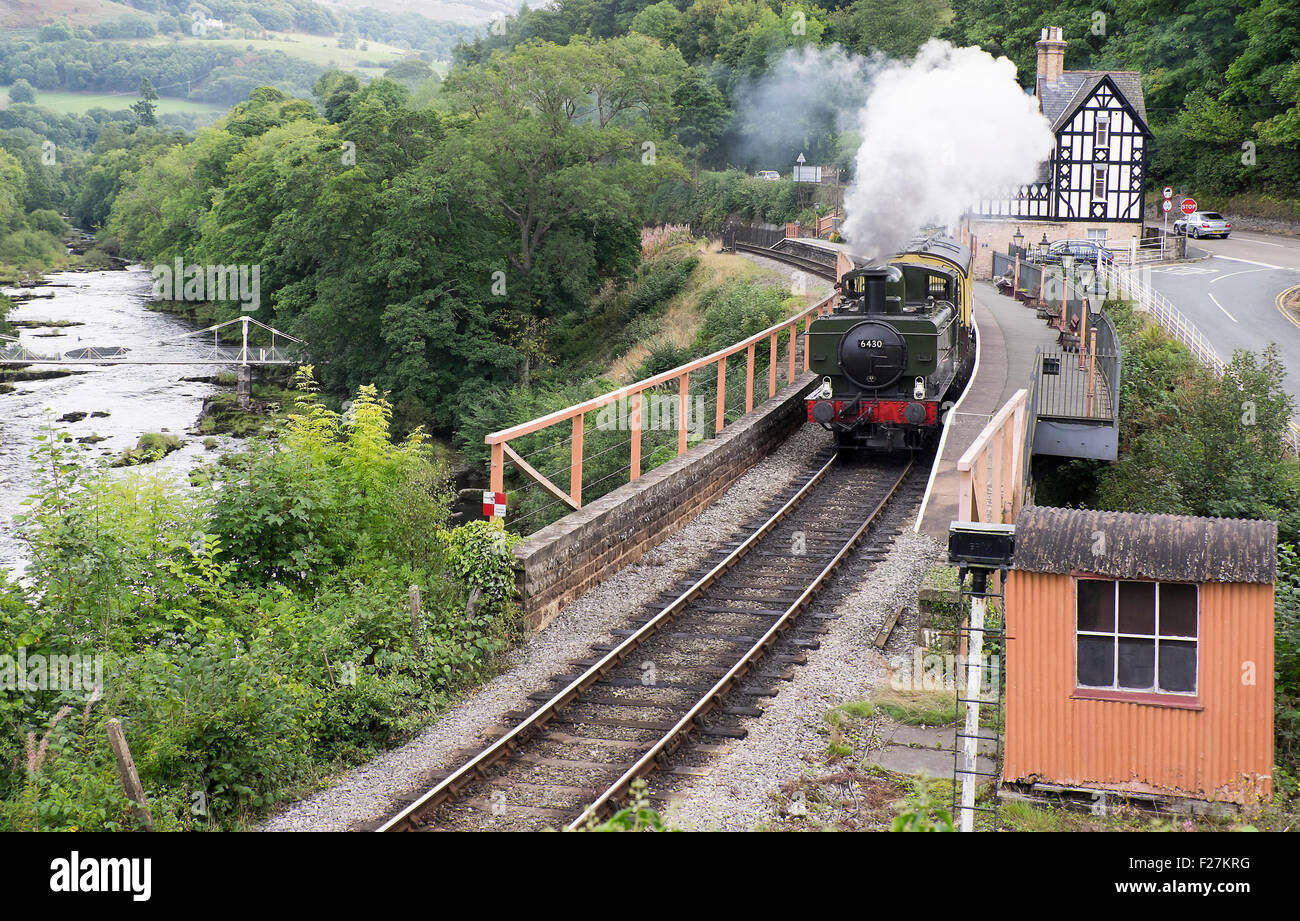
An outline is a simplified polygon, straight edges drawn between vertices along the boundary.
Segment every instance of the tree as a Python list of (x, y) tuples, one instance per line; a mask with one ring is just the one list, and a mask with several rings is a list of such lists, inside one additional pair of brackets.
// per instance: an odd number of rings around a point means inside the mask
[(457, 109), (472, 119), (471, 130), (463, 135), (455, 165), (480, 206), (505, 218), (515, 228), (518, 248), (509, 261), (516, 270), (528, 276), (549, 235), (571, 220), (617, 221), (636, 210), (633, 190), (645, 192), (679, 169), (659, 131), (674, 118), (671, 99), (686, 71), (677, 49), (666, 51), (647, 38), (635, 35), (597, 43), (575, 40), (565, 47), (537, 41), (521, 45), (508, 55), (497, 53), (489, 64), (451, 74), (444, 86)]
[(152, 127), (157, 125), (156, 109), (158, 97), (148, 77), (143, 77), (139, 89), (140, 99), (131, 105), (130, 109), (135, 115), (139, 125), (145, 127)]
[(641, 11), (632, 19), (631, 29), (654, 38), (665, 44), (673, 43), (680, 32), (682, 24), (682, 13), (668, 0), (660, 0)]
[(25, 79), (17, 79), (9, 89), (8, 94), (11, 103), (34, 103), (36, 95), (33, 86)]
[(844, 39), (848, 47), (862, 55), (877, 50), (895, 58), (907, 58), (913, 56), (925, 41), (937, 35), (954, 20), (953, 8), (947, 0), (857, 0), (836, 12), (832, 18), (837, 31)]

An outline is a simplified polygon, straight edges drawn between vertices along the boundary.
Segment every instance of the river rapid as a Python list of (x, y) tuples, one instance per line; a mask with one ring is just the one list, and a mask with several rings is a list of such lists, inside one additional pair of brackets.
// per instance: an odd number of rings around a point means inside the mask
[[(15, 392), (0, 395), (0, 570), (19, 574), (25, 564), (26, 548), (15, 533), (14, 516), (24, 511), (23, 500), (34, 492), (36, 463), (31, 456), (44, 425), (70, 413), (86, 413), (79, 421), (55, 422), (56, 427), (77, 439), (99, 436), (103, 441), (70, 445), (86, 464), (103, 463), (135, 444), (144, 432), (170, 432), (185, 441), (185, 446), (159, 462), (132, 470), (165, 470), (180, 478), (208, 453), (195, 429), (205, 398), (218, 391), (215, 385), (184, 380), (195, 377), (210, 377), (232, 366), (172, 364), (114, 366), (72, 365), (75, 375), (47, 380), (14, 382)], [(120, 271), (53, 273), (45, 277), (43, 286), (32, 289), (5, 289), (5, 294), (32, 294), (38, 296), (14, 305), (9, 320), (35, 322), (16, 331), (24, 347), (43, 356), (89, 346), (126, 346), (128, 358), (182, 361), (204, 353), (202, 338), (161, 343), (194, 331), (184, 320), (147, 309), (152, 293), (152, 276), (142, 266)], [(63, 321), (79, 324), (65, 327), (38, 325)], [(34, 372), (55, 366), (31, 365)]]

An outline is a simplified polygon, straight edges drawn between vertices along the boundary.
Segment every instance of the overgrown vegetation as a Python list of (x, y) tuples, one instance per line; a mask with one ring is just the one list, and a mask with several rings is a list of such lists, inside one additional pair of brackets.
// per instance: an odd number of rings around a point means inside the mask
[(1105, 308), (1119, 331), (1124, 360), (1120, 394), (1120, 451), (1115, 463), (1077, 460), (1061, 464), (1041, 462), (1036, 470), (1036, 502), (1045, 505), (1069, 505), (1123, 511), (1278, 520), (1279, 531), (1275, 671), (1276, 788), (1285, 795), (1295, 795), (1300, 774), (1300, 571), (1295, 546), (1300, 536), (1300, 462), (1290, 456), (1285, 440), (1295, 401), (1283, 387), (1285, 369), (1274, 346), (1259, 354), (1235, 351), (1222, 378), (1197, 362), (1187, 349), (1126, 302), (1108, 301)]
[[(0, 656), (27, 663), (27, 676), (0, 668), (0, 677), (17, 684), (0, 699), (0, 828), (109, 830), (135, 827), (103, 728), (107, 718), (121, 719), (159, 829), (242, 828), (270, 805), (311, 785), (342, 764), (353, 763), (405, 737), (462, 690), (492, 672), (498, 657), (519, 635), (507, 534), (485, 522), (449, 529), (447, 470), (433, 459), (427, 437), (417, 431), (398, 444), (389, 439), (391, 407), (372, 387), (361, 388), (346, 418), (320, 404), (304, 377), (295, 409), (275, 443), (260, 442), (232, 464), (215, 467), (213, 485), (193, 491), (138, 472), (111, 478), (75, 466), (66, 447), (69, 437), (51, 427), (40, 437), (40, 492), (21, 526), (30, 549), (29, 587), (0, 583)], [(38, 656), (88, 656), (97, 665), (79, 686), (45, 680), (24, 682)], [(409, 585), (420, 586), (424, 610), (414, 618), (406, 603)]]

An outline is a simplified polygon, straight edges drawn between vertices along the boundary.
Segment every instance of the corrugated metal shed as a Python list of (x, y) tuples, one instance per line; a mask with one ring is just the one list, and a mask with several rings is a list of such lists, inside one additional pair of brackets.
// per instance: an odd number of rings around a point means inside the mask
[(1122, 579), (1143, 578), (1174, 581), (1272, 584), (1276, 577), (1277, 522), (1025, 506), (1016, 520), (1015, 570), (1045, 573), (1085, 572)]

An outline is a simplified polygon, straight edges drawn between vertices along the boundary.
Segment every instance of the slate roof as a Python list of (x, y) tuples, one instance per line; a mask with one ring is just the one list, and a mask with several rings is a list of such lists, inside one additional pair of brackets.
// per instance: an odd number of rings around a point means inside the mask
[(1119, 92), (1136, 112), (1145, 130), (1147, 121), (1140, 73), (1128, 71), (1063, 71), (1055, 84), (1050, 84), (1043, 80), (1039, 87), (1040, 106), (1044, 115), (1052, 124), (1053, 131), (1059, 131), (1088, 96), (1093, 92), (1104, 77), (1108, 77)]
[(1021, 510), (1015, 523), (1015, 569), (1033, 572), (1061, 573), (1082, 572), (1120, 579), (1141, 578), (1176, 581), (1272, 584), (1275, 580), (1277, 525), (1275, 521), (1216, 518), (1027, 506)]

